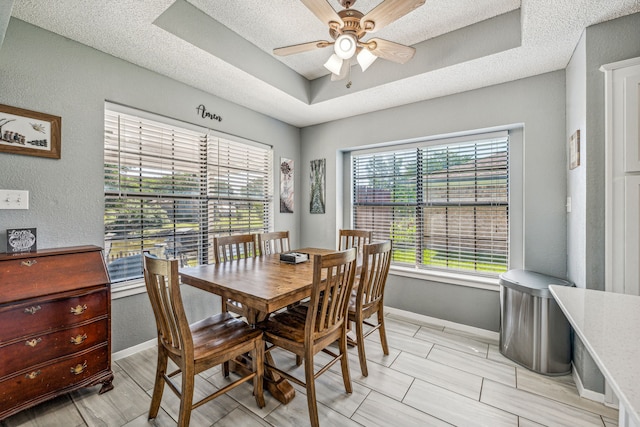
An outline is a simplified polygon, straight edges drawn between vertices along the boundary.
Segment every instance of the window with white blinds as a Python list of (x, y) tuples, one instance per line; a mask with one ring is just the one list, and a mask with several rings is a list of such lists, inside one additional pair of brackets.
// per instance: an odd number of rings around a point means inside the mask
[(374, 239), (393, 239), (393, 261), (396, 265), (413, 266), (419, 268), (494, 276), (507, 270), (509, 249), (509, 151), (508, 134), (501, 136), (488, 138), (479, 136), (475, 139), (452, 143), (436, 142), (381, 152), (353, 153), (353, 220), (355, 228), (372, 230)]
[(266, 145), (246, 142), (211, 134), (207, 130), (200, 131), (165, 123), (160, 117), (157, 121), (105, 109), (104, 162), (105, 184), (105, 256), (112, 283), (142, 278), (142, 253), (147, 251), (161, 258), (178, 258), (182, 266), (213, 262), (214, 255), (211, 249), (214, 236), (269, 231), (273, 207), (272, 162), (272, 149)]

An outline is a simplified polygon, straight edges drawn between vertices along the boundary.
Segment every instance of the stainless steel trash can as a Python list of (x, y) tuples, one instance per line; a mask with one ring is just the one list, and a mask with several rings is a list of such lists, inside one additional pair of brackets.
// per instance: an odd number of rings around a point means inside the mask
[(548, 289), (549, 285), (573, 286), (572, 282), (543, 274), (525, 270), (510, 270), (500, 275), (500, 305), (501, 311), (499, 351), (509, 359), (533, 371), (548, 375), (562, 375), (571, 372), (571, 327)]

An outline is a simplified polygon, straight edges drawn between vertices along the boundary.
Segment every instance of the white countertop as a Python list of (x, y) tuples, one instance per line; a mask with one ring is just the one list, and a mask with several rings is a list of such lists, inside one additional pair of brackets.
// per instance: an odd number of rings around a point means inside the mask
[(605, 377), (635, 425), (640, 425), (640, 296), (630, 295), (571, 287), (550, 285), (549, 289), (569, 321)]

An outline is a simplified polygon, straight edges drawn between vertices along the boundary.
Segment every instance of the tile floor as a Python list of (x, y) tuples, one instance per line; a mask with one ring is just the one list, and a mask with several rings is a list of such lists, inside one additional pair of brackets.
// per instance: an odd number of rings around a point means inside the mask
[[(496, 340), (393, 313), (386, 316), (390, 351), (388, 356), (383, 356), (377, 333), (369, 336), (366, 347), (369, 371), (369, 377), (361, 377), (355, 348), (351, 349), (349, 359), (353, 385), (353, 394), (345, 394), (338, 364), (319, 377), (316, 385), (320, 421), (323, 426), (594, 426), (608, 427), (617, 425), (617, 410), (579, 397), (571, 376), (551, 377), (536, 374), (511, 362), (500, 354)], [(1, 421), (0, 427), (36, 426), (174, 426), (177, 417), (178, 400), (170, 390), (165, 391), (160, 416), (149, 423), (147, 416), (155, 368), (155, 347), (113, 362), (115, 389), (102, 395), (97, 394), (98, 387), (83, 389), (47, 402)], [(301, 426), (310, 425), (304, 389), (296, 386), (296, 397), (288, 405), (282, 405), (265, 392), (266, 407), (259, 410), (252, 395), (250, 385), (246, 384), (194, 411), (191, 420), (191, 426), (244, 426)], [(225, 382), (219, 370), (215, 369), (201, 374), (197, 381), (197, 391), (205, 392), (221, 386)], [(288, 367), (304, 378), (303, 367), (296, 367), (292, 354), (273, 351), (278, 366)]]

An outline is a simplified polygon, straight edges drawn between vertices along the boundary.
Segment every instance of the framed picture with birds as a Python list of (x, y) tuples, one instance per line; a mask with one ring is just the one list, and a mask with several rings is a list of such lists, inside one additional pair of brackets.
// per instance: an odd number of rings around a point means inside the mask
[(11, 106), (0, 104), (0, 152), (60, 159), (61, 155), (61, 117)]

